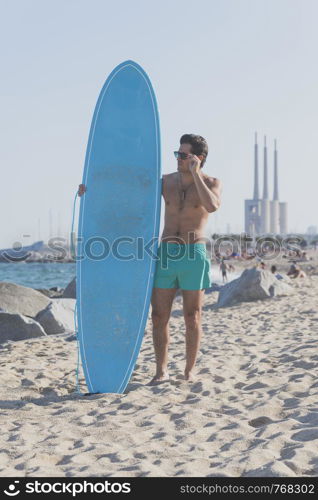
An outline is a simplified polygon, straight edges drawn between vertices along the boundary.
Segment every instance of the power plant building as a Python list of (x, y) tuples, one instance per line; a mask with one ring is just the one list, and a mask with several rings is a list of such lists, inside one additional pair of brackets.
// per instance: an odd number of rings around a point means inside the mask
[(255, 133), (254, 158), (254, 188), (253, 199), (245, 200), (245, 233), (252, 236), (268, 234), (287, 234), (287, 202), (279, 202), (278, 183), (278, 173), (277, 154), (276, 139), (274, 149), (274, 186), (273, 199), (269, 200), (268, 179), (268, 165), (266, 135), (264, 139), (263, 164), (263, 189), (262, 198), (260, 197), (259, 186), (259, 176), (258, 153), (257, 135)]

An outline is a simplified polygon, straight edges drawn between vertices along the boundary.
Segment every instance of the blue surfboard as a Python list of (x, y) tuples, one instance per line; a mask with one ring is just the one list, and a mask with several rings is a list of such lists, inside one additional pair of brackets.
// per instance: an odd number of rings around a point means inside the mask
[(86, 191), (81, 198), (79, 215), (76, 272), (78, 335), (82, 365), (89, 393), (122, 393), (127, 386), (141, 346), (149, 309), (156, 261), (154, 257), (158, 247), (161, 189), (161, 158), (159, 117), (155, 94), (148, 76), (136, 62), (128, 60), (117, 66), (108, 77), (98, 98), (91, 125), (86, 154), (82, 183), (86, 185)]

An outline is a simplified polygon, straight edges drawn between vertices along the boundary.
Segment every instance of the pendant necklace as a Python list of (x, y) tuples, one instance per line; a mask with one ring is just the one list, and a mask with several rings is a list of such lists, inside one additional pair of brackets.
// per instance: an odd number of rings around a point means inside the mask
[(189, 187), (189, 186), (185, 189), (183, 188), (181, 178), (181, 174), (182, 173), (178, 172), (179, 191), (180, 201), (180, 208), (183, 208), (184, 206), (184, 204), (186, 192)]

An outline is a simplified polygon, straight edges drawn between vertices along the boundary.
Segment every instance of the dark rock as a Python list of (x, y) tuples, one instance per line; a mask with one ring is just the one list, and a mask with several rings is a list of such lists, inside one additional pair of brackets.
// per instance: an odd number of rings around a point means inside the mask
[(62, 295), (62, 298), (76, 298), (76, 277), (74, 277), (72, 281), (68, 284), (64, 291)]
[(45, 336), (47, 335), (41, 325), (33, 319), (20, 314), (13, 314), (5, 312), (0, 312), (0, 343), (7, 341), (15, 341), (38, 337)]
[(51, 289), (36, 289), (37, 291), (50, 298), (61, 298), (63, 294), (64, 290), (65, 289), (60, 289), (57, 291), (55, 291)]

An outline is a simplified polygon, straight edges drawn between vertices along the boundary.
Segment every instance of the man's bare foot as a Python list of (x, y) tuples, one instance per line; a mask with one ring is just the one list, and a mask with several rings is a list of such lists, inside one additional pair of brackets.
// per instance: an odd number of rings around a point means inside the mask
[(185, 372), (184, 377), (185, 380), (189, 382), (195, 382), (196, 379), (193, 373), (191, 372)]
[(170, 381), (169, 380), (169, 376), (168, 372), (166, 372), (160, 375), (155, 375), (155, 377), (150, 381), (148, 385), (158, 385), (164, 382)]

